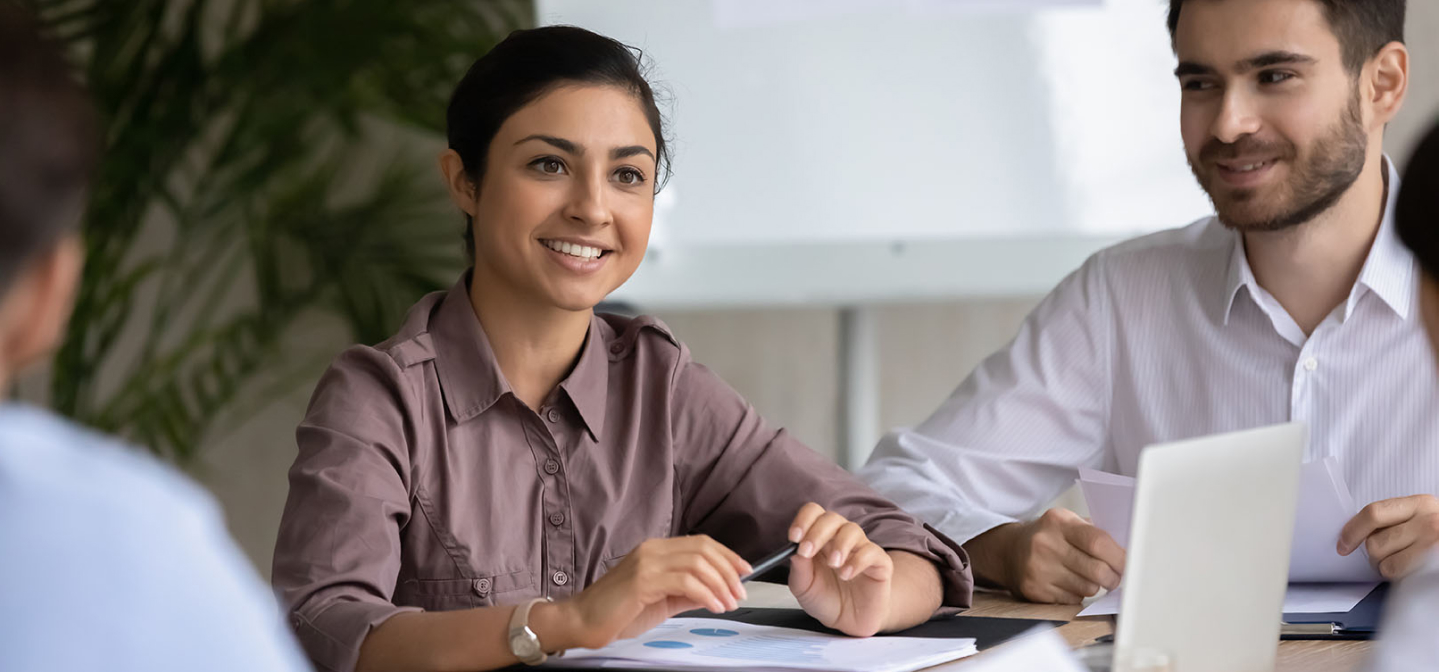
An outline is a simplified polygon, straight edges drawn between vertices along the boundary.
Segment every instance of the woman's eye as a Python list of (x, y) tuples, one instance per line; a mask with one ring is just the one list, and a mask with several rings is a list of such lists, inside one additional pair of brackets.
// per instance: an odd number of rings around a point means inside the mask
[(538, 159), (530, 164), (541, 172), (548, 174), (562, 174), (565, 168), (563, 163), (558, 159), (550, 157)]
[(630, 185), (635, 185), (643, 183), (645, 177), (636, 170), (627, 168), (617, 171), (616, 178), (621, 184)]

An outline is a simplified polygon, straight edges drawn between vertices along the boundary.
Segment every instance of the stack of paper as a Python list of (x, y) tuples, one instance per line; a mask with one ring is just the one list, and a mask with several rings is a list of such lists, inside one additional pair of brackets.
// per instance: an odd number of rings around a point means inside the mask
[(964, 663), (959, 669), (966, 672), (1085, 672), (1085, 668), (1065, 641), (1051, 628), (1021, 636), (987, 651), (972, 661)]
[(707, 618), (676, 618), (667, 621), (637, 638), (618, 641), (598, 650), (581, 649), (571, 650), (548, 666), (571, 667), (591, 667), (662, 668), (668, 670), (727, 670), (738, 669), (762, 671), (799, 670), (827, 670), (837, 672), (910, 672), (972, 655), (977, 652), (975, 639), (893, 637), (853, 638)]
[[(1300, 489), (1289, 571), (1290, 586), (1282, 609), (1286, 613), (1324, 613), (1349, 611), (1382, 580), (1362, 547), (1348, 556), (1339, 556), (1336, 547), (1341, 529), (1358, 511), (1333, 457), (1303, 465), (1300, 478)], [(1088, 504), (1093, 524), (1110, 534), (1121, 546), (1127, 546), (1133, 503), (1135, 479), (1081, 468), (1079, 484)], [(1079, 616), (1117, 614), (1120, 606), (1120, 591), (1114, 591), (1089, 605)]]

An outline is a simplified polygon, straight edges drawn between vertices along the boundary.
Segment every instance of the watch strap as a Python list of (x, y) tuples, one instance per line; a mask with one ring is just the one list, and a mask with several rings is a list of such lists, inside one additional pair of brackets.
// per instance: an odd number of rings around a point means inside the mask
[[(537, 635), (529, 626), (529, 614), (534, 605), (543, 602), (549, 602), (550, 598), (535, 598), (518, 605), (511, 615), (507, 637), (512, 653), (523, 663), (527, 665), (538, 665), (546, 661), (549, 656), (542, 649)], [(532, 645), (533, 655), (527, 655), (516, 649), (516, 641), (529, 641)]]

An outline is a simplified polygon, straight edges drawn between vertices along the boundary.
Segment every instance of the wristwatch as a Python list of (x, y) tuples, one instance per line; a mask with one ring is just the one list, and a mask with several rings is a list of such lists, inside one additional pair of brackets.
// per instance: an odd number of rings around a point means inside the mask
[(528, 601), (518, 606), (512, 614), (509, 624), (508, 639), (511, 652), (523, 663), (527, 665), (538, 665), (546, 661), (549, 656), (543, 650), (537, 634), (529, 627), (528, 619), (531, 609), (536, 603), (549, 602), (550, 598), (536, 598)]

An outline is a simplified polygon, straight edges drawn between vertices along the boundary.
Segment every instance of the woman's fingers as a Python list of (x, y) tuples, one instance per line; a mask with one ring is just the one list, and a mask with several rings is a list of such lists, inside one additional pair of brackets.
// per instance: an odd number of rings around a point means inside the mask
[(843, 516), (830, 512), (826, 512), (818, 517), (809, 527), (800, 544), (797, 553), (800, 557), (813, 558), (826, 546), (842, 526), (849, 522)]
[(862, 529), (856, 524), (852, 522), (845, 522), (838, 529), (829, 542), (818, 556), (826, 566), (837, 570), (847, 563), (854, 549), (869, 542)]
[(735, 593), (733, 584), (702, 549), (681, 551), (667, 556), (666, 572), (691, 575), (704, 584), (720, 603), (723, 607), (722, 612), (737, 608), (738, 597)]
[(842, 580), (851, 580), (863, 574), (874, 580), (887, 580), (893, 577), (893, 563), (887, 552), (876, 544), (867, 541), (852, 551), (848, 560), (840, 570), (839, 575)]
[(826, 513), (824, 508), (812, 502), (802, 506), (791, 525), (789, 533), (789, 541), (796, 543), (800, 543), (808, 532), (813, 523)]

